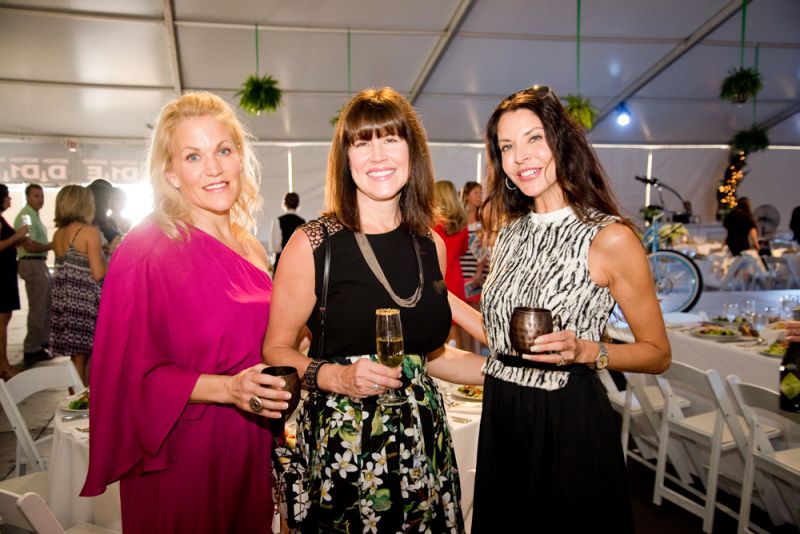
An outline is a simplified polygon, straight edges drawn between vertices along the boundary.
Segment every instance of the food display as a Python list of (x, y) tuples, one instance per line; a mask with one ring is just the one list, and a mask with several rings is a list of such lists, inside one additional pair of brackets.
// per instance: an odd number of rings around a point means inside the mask
[(692, 331), (694, 335), (702, 337), (738, 337), (740, 334), (732, 329), (721, 325), (706, 324), (697, 328)]
[(68, 408), (71, 410), (88, 410), (89, 408), (90, 396), (88, 388), (87, 390), (77, 397), (72, 400), (68, 403)]
[(780, 357), (784, 356), (787, 350), (788, 346), (788, 342), (783, 340), (771, 344), (768, 348), (761, 352), (761, 354), (769, 356)]
[(466, 398), (476, 400), (482, 400), (483, 396), (483, 386), (462, 385), (464, 386), (459, 386), (456, 390), (457, 393)]

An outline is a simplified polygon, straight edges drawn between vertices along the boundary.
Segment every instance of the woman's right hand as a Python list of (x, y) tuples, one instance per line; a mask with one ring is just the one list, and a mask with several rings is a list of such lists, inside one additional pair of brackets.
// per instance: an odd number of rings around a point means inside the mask
[(348, 396), (352, 398), (360, 399), (384, 393), (388, 388), (400, 388), (403, 383), (399, 380), (401, 373), (401, 368), (390, 368), (363, 357), (351, 365), (324, 365), (319, 369), (318, 382), (323, 390), (331, 391)]
[[(226, 387), (231, 402), (244, 411), (275, 419), (282, 417), (281, 411), (289, 407), (287, 401), (291, 398), (291, 393), (278, 389), (285, 385), (284, 380), (279, 377), (264, 374), (260, 371), (268, 366), (262, 364), (258, 364), (229, 377), (226, 383)], [(254, 411), (251, 405), (251, 400), (254, 396), (258, 398), (262, 407), (261, 411)]]

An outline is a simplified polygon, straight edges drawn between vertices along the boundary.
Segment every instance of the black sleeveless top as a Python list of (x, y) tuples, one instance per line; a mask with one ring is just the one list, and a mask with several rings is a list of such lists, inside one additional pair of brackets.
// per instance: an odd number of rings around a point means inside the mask
[[(421, 248), (424, 284), (421, 298), (414, 308), (402, 308), (395, 303), (374, 275), (363, 257), (353, 234), (331, 219), (322, 218), (300, 226), (312, 243), (315, 268), (315, 290), (317, 301), (307, 324), (316, 340), (319, 327), (318, 311), (323, 279), (325, 250), (320, 221), (324, 221), (329, 232), (331, 258), (324, 354), (322, 358), (329, 359), (335, 356), (352, 356), (376, 353), (375, 310), (379, 308), (400, 308), (405, 350), (407, 354), (426, 354), (442, 346), (446, 340), (451, 323), (451, 314), (447, 298), (447, 292), (438, 262), (435, 244), (431, 235), (417, 238)], [(415, 291), (418, 283), (418, 271), (411, 233), (402, 225), (396, 229), (384, 234), (367, 235), (368, 240), (389, 283), (398, 297), (407, 298)], [(312, 341), (309, 355), (318, 359), (316, 342)]]

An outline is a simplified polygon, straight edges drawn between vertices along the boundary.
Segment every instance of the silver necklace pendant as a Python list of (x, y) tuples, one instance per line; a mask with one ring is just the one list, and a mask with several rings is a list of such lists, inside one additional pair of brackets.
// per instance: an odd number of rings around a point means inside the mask
[(386, 290), (394, 302), (399, 306), (406, 308), (412, 308), (417, 304), (422, 295), (424, 281), (420, 247), (416, 235), (411, 234), (418, 268), (418, 285), (414, 293), (409, 298), (401, 298), (394, 292), (385, 275), (364, 232), (354, 232), (357, 243), (365, 260), (373, 273), (378, 280)]

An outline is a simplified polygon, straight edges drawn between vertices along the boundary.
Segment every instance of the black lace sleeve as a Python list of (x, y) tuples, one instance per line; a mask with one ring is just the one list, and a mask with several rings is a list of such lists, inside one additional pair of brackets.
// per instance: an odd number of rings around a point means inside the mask
[(343, 229), (343, 225), (336, 220), (326, 217), (320, 217), (301, 226), (300, 228), (307, 236), (311, 244), (312, 250), (316, 250), (323, 242), (324, 236), (321, 225), (325, 224), (329, 235), (333, 235)]

